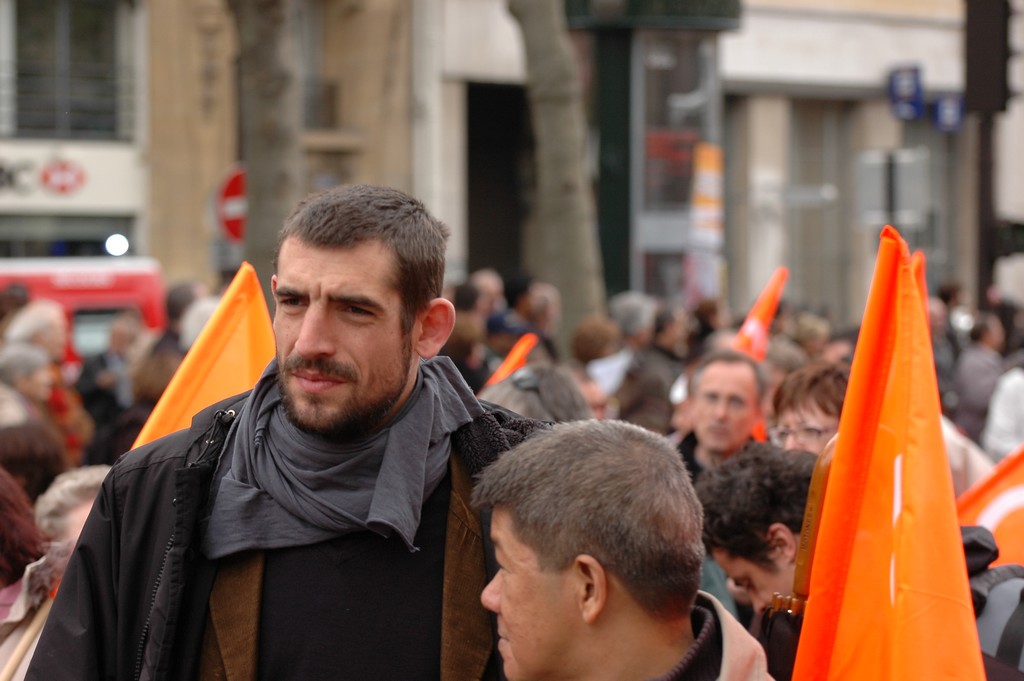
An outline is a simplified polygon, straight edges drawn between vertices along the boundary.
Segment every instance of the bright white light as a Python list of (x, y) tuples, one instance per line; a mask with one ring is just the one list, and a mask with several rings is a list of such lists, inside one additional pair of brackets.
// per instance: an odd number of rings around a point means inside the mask
[(117, 256), (123, 256), (129, 249), (129, 241), (123, 234), (114, 234), (107, 238), (105, 245), (106, 250), (110, 255)]

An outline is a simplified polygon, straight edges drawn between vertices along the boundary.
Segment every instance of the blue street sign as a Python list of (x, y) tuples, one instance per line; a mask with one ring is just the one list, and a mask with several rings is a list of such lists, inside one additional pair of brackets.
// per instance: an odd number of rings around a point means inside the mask
[(905, 66), (893, 69), (890, 73), (888, 90), (890, 103), (894, 115), (901, 120), (914, 120), (922, 117), (924, 113), (924, 100), (920, 66)]
[(955, 94), (940, 96), (934, 103), (934, 116), (933, 121), (936, 128), (942, 132), (951, 133), (958, 132), (962, 126), (964, 118), (964, 100), (962, 95)]

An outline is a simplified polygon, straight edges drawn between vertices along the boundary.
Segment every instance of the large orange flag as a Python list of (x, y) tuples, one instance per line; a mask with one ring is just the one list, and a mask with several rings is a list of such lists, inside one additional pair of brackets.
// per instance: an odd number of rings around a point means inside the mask
[(882, 233), (875, 271), (855, 353), (824, 502), (811, 573), (809, 596), (793, 676), (794, 681), (825, 679), (832, 681), (907, 681), (919, 679), (985, 680), (950, 477), (940, 426), (938, 393), (923, 301), (905, 242), (893, 228), (887, 226)]
[(982, 525), (993, 533), (999, 548), (999, 557), (993, 564), (1024, 564), (1024, 446), (999, 462), (989, 475), (964, 492), (956, 502), (961, 525)]
[(193, 415), (207, 406), (252, 387), (275, 354), (275, 340), (267, 306), (254, 269), (249, 263), (243, 263), (214, 312), (177, 370), (135, 442), (136, 447), (175, 431), (189, 426)]
[(771, 324), (775, 316), (789, 273), (786, 267), (780, 266), (774, 272), (753, 305), (732, 344), (733, 349), (746, 353), (758, 361), (764, 361), (766, 354)]

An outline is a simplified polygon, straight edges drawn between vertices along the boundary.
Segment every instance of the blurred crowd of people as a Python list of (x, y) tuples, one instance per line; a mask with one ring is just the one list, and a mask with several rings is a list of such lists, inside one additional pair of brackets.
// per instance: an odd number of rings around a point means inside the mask
[[(558, 290), (521, 274), (504, 280), (491, 270), (480, 270), (449, 291), (461, 317), (446, 350), (467, 381), (485, 399), (532, 418), (561, 422), (593, 417), (625, 420), (667, 437), (677, 447), (706, 505), (708, 554), (702, 586), (752, 627), (777, 585), (792, 578), (796, 541), (814, 458), (778, 464), (782, 451), (802, 450), (818, 455), (837, 432), (859, 329), (837, 327), (824, 315), (782, 302), (770, 331), (766, 357), (760, 362), (732, 348), (743, 317), (732, 315), (723, 301), (707, 299), (690, 310), (633, 290), (611, 296), (604, 312), (584, 319), (572, 332), (567, 354), (559, 355), (554, 342), (560, 320)], [(995, 299), (991, 311), (973, 312), (963, 302), (958, 284), (941, 286), (928, 305), (943, 412), (942, 425), (954, 491), (958, 495), (989, 473), (997, 460), (1024, 444), (1024, 332), (1015, 306)], [(489, 377), (518, 339), (531, 331), (541, 339), (524, 368), (485, 388)], [(766, 493), (770, 486), (800, 493)], [(771, 474), (756, 471), (774, 465)], [(756, 533), (756, 543), (743, 538)]]
[[(131, 447), (137, 434), (218, 301), (218, 296), (210, 295), (202, 283), (190, 281), (171, 286), (166, 295), (167, 326), (161, 330), (148, 329), (139, 310), (130, 307), (116, 312), (110, 320), (105, 348), (100, 354), (78, 358), (72, 355), (67, 311), (56, 301), (14, 295), (21, 287), (4, 292), (0, 325), (0, 428), (19, 426), (38, 430), (45, 439), (57, 441), (63, 468), (94, 464), (111, 464)], [(8, 438), (0, 437), (0, 448)]]
[[(583, 319), (573, 331), (565, 353), (559, 353), (555, 343), (561, 321), (559, 292), (555, 287), (523, 274), (502, 278), (496, 271), (483, 268), (447, 292), (459, 313), (454, 332), (444, 349), (474, 391), (480, 392), (516, 341), (529, 332), (541, 339), (530, 355), (531, 379), (520, 375), (500, 388), (488, 387), (484, 398), (524, 410), (524, 415), (550, 420), (579, 418), (576, 408), (581, 396), (595, 417), (625, 420), (681, 441), (694, 431), (695, 400), (690, 398), (695, 370), (710, 353), (729, 348), (743, 317), (733, 316), (722, 300), (706, 299), (689, 309), (634, 290), (611, 296), (604, 312)], [(948, 439), (970, 452), (969, 460), (995, 462), (1024, 444), (1024, 387), (1024, 322), (1016, 306), (995, 296), (990, 310), (975, 312), (964, 304), (959, 284), (946, 282), (928, 302), (937, 377)], [(752, 419), (789, 436), (773, 438), (781, 445), (822, 444), (836, 430), (845, 385), (832, 376), (831, 395), (821, 411), (812, 406), (807, 420), (817, 425), (809, 430), (786, 422), (776, 405), (776, 390), (791, 373), (809, 365), (850, 366), (859, 329), (838, 327), (822, 313), (794, 307), (783, 300), (770, 331), (767, 355), (758, 365), (757, 410)], [(552, 371), (546, 367), (558, 367), (562, 384), (572, 377), (576, 390), (560, 393), (550, 389), (553, 406), (540, 408), (536, 377)], [(811, 378), (801, 390), (814, 397), (819, 379)], [(532, 392), (536, 408), (525, 405), (523, 395)], [(782, 401), (806, 398), (802, 393)], [(554, 412), (575, 415), (556, 418)], [(958, 493), (967, 481), (957, 483)]]
[[(564, 422), (595, 418), (628, 421), (664, 437), (677, 450), (693, 480), (706, 515), (704, 539), (708, 549), (701, 586), (752, 628), (773, 592), (792, 577), (799, 527), (815, 457), (785, 451), (820, 453), (837, 431), (858, 330), (835, 328), (825, 316), (781, 303), (771, 331), (763, 362), (732, 349), (739, 321), (720, 300), (705, 300), (690, 310), (633, 290), (611, 296), (604, 311), (580, 321), (564, 351), (557, 345), (562, 304), (556, 287), (523, 274), (505, 278), (486, 268), (446, 291), (457, 311), (454, 330), (443, 349), (479, 398), (535, 420)], [(107, 350), (84, 360), (76, 376), (67, 373), (68, 323), (64, 310), (52, 301), (23, 299), (11, 305), (15, 292), (4, 292), (0, 360), (0, 508), (3, 549), (0, 553), (0, 621), (6, 633), (0, 644), (0, 669), (9, 664), (12, 673), (28, 659), (62, 568), (108, 467), (128, 450), (218, 300), (193, 281), (171, 287), (167, 296), (168, 327), (159, 334), (146, 328), (138, 311), (124, 310), (111, 321)], [(944, 419), (943, 426), (954, 489), (957, 495), (989, 472), (995, 462), (1024, 443), (1024, 354), (1017, 310), (1007, 303), (976, 315), (966, 310), (956, 285), (947, 285), (928, 304)], [(539, 339), (524, 365), (497, 382), (491, 377), (517, 342), (531, 332)]]
[(127, 452), (218, 300), (197, 282), (183, 282), (168, 289), (166, 300), (168, 326), (160, 332), (147, 328), (138, 309), (124, 309), (111, 318), (107, 348), (100, 354), (69, 362), (69, 320), (61, 304), (47, 299), (30, 299), (23, 287), (12, 286), (0, 295), (0, 494), (0, 680), (23, 678), (58, 582), (110, 465)]

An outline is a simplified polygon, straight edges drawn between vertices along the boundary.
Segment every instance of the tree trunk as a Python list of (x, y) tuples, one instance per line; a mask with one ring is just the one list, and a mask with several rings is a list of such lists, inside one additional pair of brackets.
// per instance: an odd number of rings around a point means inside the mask
[(248, 205), (244, 243), (244, 256), (257, 270), (266, 295), (270, 301), (269, 283), (272, 272), (272, 257), (278, 232), (285, 218), (305, 192), (305, 182), (300, 134), (302, 130), (301, 110), (302, 92), (296, 36), (296, 0), (227, 0), (235, 20), (238, 39), (238, 65), (240, 136), (240, 154), (246, 170), (246, 190)]
[(558, 342), (564, 351), (575, 327), (583, 317), (603, 309), (605, 296), (593, 197), (584, 169), (585, 121), (580, 80), (566, 25), (563, 0), (508, 0), (509, 10), (520, 25), (526, 56), (528, 95), (534, 132), (537, 170), (537, 191), (535, 212), (527, 226), (525, 248), (527, 269), (538, 278), (555, 285), (562, 294), (563, 316)]

